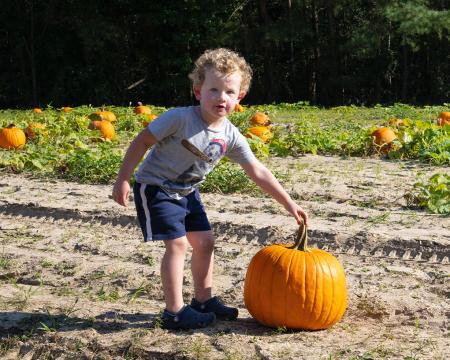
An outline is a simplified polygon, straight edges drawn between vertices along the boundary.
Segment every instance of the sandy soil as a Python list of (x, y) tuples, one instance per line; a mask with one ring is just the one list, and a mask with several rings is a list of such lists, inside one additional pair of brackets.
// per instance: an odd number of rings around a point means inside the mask
[[(325, 249), (335, 255), (346, 269), (349, 294), (349, 306), (342, 320), (330, 329), (315, 332), (267, 328), (255, 321), (246, 310), (243, 301), (243, 284), (248, 263), (257, 250), (271, 243), (292, 242), (298, 228), (292, 218), (272, 199), (237, 195), (204, 194), (203, 198), (217, 237), (214, 293), (240, 310), (239, 318), (232, 322), (219, 322), (211, 328), (194, 331), (170, 332), (159, 328), (155, 319), (164, 306), (159, 278), (159, 262), (164, 250), (161, 243), (144, 244), (135, 220), (134, 207), (122, 208), (110, 199), (111, 186), (93, 186), (0, 173), (0, 358), (7, 359), (450, 359), (449, 317), (450, 313), (449, 261), (450, 255), (450, 218), (407, 208), (404, 195), (410, 192), (414, 182), (435, 172), (450, 170), (413, 163), (398, 163), (375, 159), (342, 159), (334, 157), (306, 156), (298, 159), (273, 159), (265, 161), (270, 168), (286, 176), (285, 186), (310, 215), (310, 245)], [(184, 294), (187, 303), (191, 299), (192, 279), (187, 261)]]

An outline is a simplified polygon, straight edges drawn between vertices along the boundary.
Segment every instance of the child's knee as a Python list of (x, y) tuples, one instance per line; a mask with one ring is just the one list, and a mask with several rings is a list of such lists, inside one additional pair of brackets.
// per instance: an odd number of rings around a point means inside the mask
[(173, 253), (180, 253), (182, 254), (187, 252), (188, 247), (188, 243), (186, 238), (179, 238), (177, 239), (163, 241), (165, 242), (166, 252)]

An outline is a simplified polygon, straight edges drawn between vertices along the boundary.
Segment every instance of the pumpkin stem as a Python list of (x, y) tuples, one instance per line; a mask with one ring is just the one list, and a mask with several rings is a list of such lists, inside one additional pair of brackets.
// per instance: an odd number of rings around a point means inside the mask
[(294, 249), (302, 251), (308, 251), (307, 246), (308, 237), (307, 234), (307, 226), (302, 222), (299, 227), (295, 243), (290, 249)]

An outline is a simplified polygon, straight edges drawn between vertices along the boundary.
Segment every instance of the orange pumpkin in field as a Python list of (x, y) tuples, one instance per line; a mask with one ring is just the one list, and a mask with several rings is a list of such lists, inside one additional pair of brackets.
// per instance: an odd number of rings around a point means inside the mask
[(246, 137), (252, 138), (252, 135), (259, 137), (264, 143), (268, 143), (273, 136), (273, 135), (269, 127), (265, 126), (254, 126), (256, 127), (251, 127), (247, 129)]
[(62, 108), (61, 110), (66, 113), (68, 113), (72, 111), (72, 109), (73, 108), (69, 107), (65, 106), (67, 107), (62, 107)]
[(42, 109), (38, 108), (34, 108), (33, 107), (32, 112), (38, 114), (43, 113)]
[(20, 128), (16, 128), (14, 124), (10, 124), (8, 127), (4, 128), (0, 131), (0, 148), (7, 149), (20, 149), (25, 145), (26, 141), (26, 137), (24, 132)]
[(372, 132), (372, 136), (375, 138), (374, 141), (377, 145), (381, 146), (384, 144), (388, 144), (390, 143), (397, 138), (397, 137), (392, 129), (387, 127), (382, 127)]
[(41, 134), (45, 135), (46, 134), (45, 127), (46, 129), (46, 125), (41, 123), (35, 122), (33, 122), (29, 124), (25, 130), (25, 132), (26, 136), (30, 139), (34, 139), (37, 135)]
[(244, 112), (245, 110), (243, 106), (239, 104), (236, 104), (235, 108), (234, 109), (235, 112)]
[(393, 130), (391, 128), (387, 127), (382, 127), (372, 132), (372, 137), (374, 137), (374, 143), (379, 147), (378, 151), (386, 155), (391, 148), (392, 143), (397, 137)]
[(103, 138), (109, 140), (113, 140), (115, 137), (115, 129), (113, 124), (106, 120), (93, 120), (89, 126), (89, 129), (94, 130), (99, 130), (101, 133)]
[(142, 123), (143, 127), (147, 127), (152, 121), (158, 117), (157, 115), (153, 114), (144, 114), (145, 119)]
[(315, 248), (307, 248), (307, 239), (306, 226), (301, 225), (294, 245), (276, 244), (265, 247), (255, 254), (248, 265), (244, 283), (244, 302), (248, 311), (256, 320), (265, 325), (276, 328), (281, 327), (292, 329), (299, 329), (316, 330), (328, 328), (339, 321), (342, 317), (347, 307), (347, 292), (345, 271), (339, 261), (331, 254), (323, 250)]
[(140, 102), (138, 102), (138, 107), (137, 105), (134, 109), (134, 113), (139, 115), (140, 114), (151, 114), (151, 109), (147, 106), (144, 105)]
[(257, 112), (250, 118), (250, 122), (252, 125), (259, 126), (267, 126), (271, 124), (269, 117), (266, 113), (261, 112)]
[(440, 126), (444, 126), (445, 124), (450, 125), (450, 112), (441, 112), (437, 121), (437, 124)]
[(97, 111), (89, 115), (89, 119), (95, 121), (108, 120), (106, 121), (112, 122), (116, 121), (116, 117), (114, 113), (110, 111), (102, 110), (101, 111)]

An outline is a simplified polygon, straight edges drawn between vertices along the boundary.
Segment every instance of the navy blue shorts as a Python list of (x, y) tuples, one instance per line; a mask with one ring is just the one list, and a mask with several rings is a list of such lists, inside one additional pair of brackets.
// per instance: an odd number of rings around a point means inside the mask
[(134, 199), (139, 223), (144, 237), (144, 241), (159, 240), (168, 240), (178, 238), (186, 235), (186, 232), (195, 231), (205, 231), (212, 230), (206, 214), (197, 189), (188, 195), (179, 200), (171, 198), (161, 187), (135, 182), (133, 189), (134, 193)]

